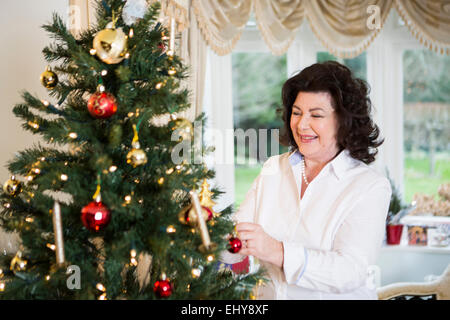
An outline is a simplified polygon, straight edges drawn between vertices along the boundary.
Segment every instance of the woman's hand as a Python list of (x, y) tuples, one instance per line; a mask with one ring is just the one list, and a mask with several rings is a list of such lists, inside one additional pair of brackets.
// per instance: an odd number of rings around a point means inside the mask
[(240, 223), (236, 225), (239, 239), (242, 241), (242, 247), (238, 254), (247, 255), (251, 255), (261, 260), (269, 262), (281, 268), (283, 264), (284, 251), (282, 242), (276, 240), (267, 234), (260, 225), (252, 223)]

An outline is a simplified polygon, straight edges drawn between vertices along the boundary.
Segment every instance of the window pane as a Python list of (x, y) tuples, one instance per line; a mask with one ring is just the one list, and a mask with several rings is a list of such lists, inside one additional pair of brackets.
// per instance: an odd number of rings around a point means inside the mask
[(317, 52), (317, 62), (322, 62), (330, 60), (338, 62), (346, 66), (353, 71), (356, 77), (367, 81), (367, 73), (366, 56), (366, 52), (361, 53), (360, 55), (354, 58), (350, 59), (344, 59), (338, 58), (328, 52)]
[(404, 183), (405, 187), (405, 201), (410, 203), (415, 193), (437, 196), (439, 185), (450, 182), (450, 57), (432, 52), (425, 50), (408, 50), (403, 53), (404, 121), (404, 135), (405, 167)]
[[(240, 135), (245, 137), (245, 143), (235, 137), (235, 204), (237, 208), (243, 200), (252, 183), (260, 171), (262, 163), (270, 156), (284, 152), (288, 149), (280, 145), (278, 150), (271, 150), (271, 130), (282, 128), (281, 115), (275, 111), (281, 107), (281, 88), (287, 77), (286, 55), (280, 56), (274, 56), (269, 53), (253, 52), (251, 53), (232, 53), (233, 99), (233, 110), (235, 134), (236, 137)], [(267, 146), (267, 151), (260, 147), (261, 143)], [(266, 128), (267, 132), (259, 131)]]

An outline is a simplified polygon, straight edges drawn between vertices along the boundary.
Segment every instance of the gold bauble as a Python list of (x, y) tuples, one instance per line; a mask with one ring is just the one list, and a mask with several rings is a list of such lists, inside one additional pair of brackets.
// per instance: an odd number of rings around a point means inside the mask
[(11, 177), (11, 178), (4, 183), (3, 188), (4, 192), (9, 195), (11, 196), (15, 196), (19, 194), (22, 190), (22, 185), (20, 181), (16, 180), (14, 176)]
[(56, 86), (58, 82), (58, 78), (57, 74), (53, 72), (50, 68), (51, 67), (47, 67), (45, 71), (41, 74), (40, 79), (42, 85), (48, 89), (54, 89)]
[[(191, 226), (197, 226), (198, 222), (197, 215), (193, 206), (192, 205), (188, 205), (180, 211), (178, 216), (181, 223), (190, 225)], [(202, 211), (203, 217), (205, 222), (211, 220), (212, 215), (209, 211), (208, 213), (208, 208), (204, 207), (202, 207)]]
[(193, 140), (194, 134), (194, 129), (192, 123), (186, 119), (182, 118), (177, 118), (172, 120), (171, 120), (169, 124), (171, 130), (173, 131), (177, 131), (178, 134), (180, 138), (179, 141), (180, 142), (183, 140)]
[(104, 62), (108, 64), (115, 64), (119, 63), (124, 59), (127, 52), (127, 38), (126, 34), (122, 30), (122, 28), (114, 28), (112, 23), (109, 23), (106, 28), (98, 32), (94, 38), (93, 43), (93, 47), (96, 51), (96, 55)]
[(134, 167), (136, 167), (140, 165), (143, 165), (147, 163), (147, 158), (146, 154), (142, 149), (138, 148), (133, 148), (127, 155), (127, 163), (130, 164)]
[(15, 256), (11, 261), (10, 266), (10, 270), (14, 272), (14, 273), (16, 272), (25, 271), (26, 269), (27, 261), (24, 259), (22, 259), (22, 252), (20, 251), (18, 251)]

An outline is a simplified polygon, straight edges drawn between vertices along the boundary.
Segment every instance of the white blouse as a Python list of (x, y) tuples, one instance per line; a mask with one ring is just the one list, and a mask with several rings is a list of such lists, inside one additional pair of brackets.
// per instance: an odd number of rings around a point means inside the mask
[[(352, 158), (347, 150), (343, 151), (323, 168), (311, 182), (300, 200), (302, 179), (301, 164), (302, 155), (297, 151), (271, 157), (267, 160), (233, 219), (237, 222), (250, 222), (260, 224), (266, 233), (284, 244), (284, 260), (282, 268), (256, 259), (251, 259), (258, 268), (258, 263), (267, 270), (271, 281), (256, 291), (258, 299), (377, 299), (376, 289), (366, 284), (369, 266), (374, 264), (384, 238), (385, 225), (391, 194), (391, 188), (388, 179), (360, 161)], [(243, 259), (242, 255), (225, 252), (220, 259), (227, 263), (235, 263)]]

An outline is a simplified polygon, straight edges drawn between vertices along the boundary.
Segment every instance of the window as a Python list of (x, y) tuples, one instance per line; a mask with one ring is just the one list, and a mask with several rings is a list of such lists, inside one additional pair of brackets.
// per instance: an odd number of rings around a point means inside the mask
[[(259, 173), (264, 162), (270, 156), (285, 152), (288, 150), (280, 144), (278, 150), (273, 150), (272, 142), (278, 141), (278, 137), (273, 130), (279, 130), (282, 126), (281, 115), (275, 111), (281, 107), (281, 87), (287, 78), (286, 55), (277, 57), (268, 52), (237, 52), (232, 54), (233, 102), (233, 114), (235, 134), (235, 207), (239, 207), (252, 183)], [(277, 142), (273, 147), (277, 149)]]
[(367, 81), (367, 70), (366, 55), (366, 51), (357, 56), (351, 59), (342, 59), (338, 58), (331, 54), (327, 52), (317, 52), (317, 62), (323, 62), (328, 60), (337, 61), (342, 64), (343, 64), (353, 71), (354, 75), (358, 78), (360, 78)]
[(404, 133), (404, 187), (404, 197), (406, 202), (410, 203), (416, 193), (431, 195), (437, 195), (439, 185), (450, 182), (450, 56), (440, 55), (425, 49), (417, 49), (415, 50), (405, 50), (403, 54), (403, 65)]

